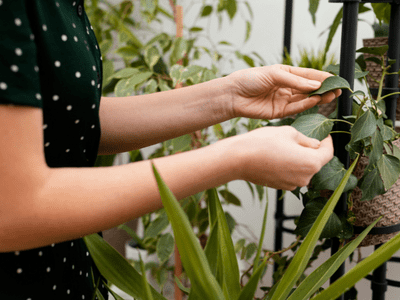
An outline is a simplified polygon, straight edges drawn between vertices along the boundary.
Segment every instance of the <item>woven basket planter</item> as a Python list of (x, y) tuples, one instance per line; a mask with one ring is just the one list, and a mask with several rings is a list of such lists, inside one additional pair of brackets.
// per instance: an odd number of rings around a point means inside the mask
[[(366, 69), (372, 77), (379, 81), (382, 75), (382, 70), (381, 66), (380, 66), (374, 62), (370, 61), (366, 61)], [(388, 37), (376, 37), (378, 38), (364, 39), (363, 42), (364, 47), (378, 47), (388, 45)], [(367, 76), (367, 81), (370, 88), (378, 88), (379, 84), (373, 80), (370, 76)], [(397, 100), (396, 116), (396, 120), (400, 120), (400, 96)], [(372, 57), (375, 55), (368, 54), (364, 54), (364, 58)], [(387, 57), (385, 53), (385, 61)], [(400, 86), (400, 78), (399, 80), (399, 88)], [(381, 57), (375, 56), (379, 58)]]
[[(396, 225), (400, 223), (400, 177), (396, 182), (385, 194), (377, 196), (369, 201), (360, 201), (362, 194), (361, 190), (357, 187), (352, 193), (353, 205), (353, 211), (356, 217), (355, 226), (366, 227), (375, 221), (379, 216), (383, 216), (381, 220), (377, 223), (375, 227), (379, 227)], [(358, 247), (362, 247), (381, 244), (389, 240), (396, 235), (396, 232), (388, 234), (368, 234)], [(368, 158), (363, 156), (360, 159), (353, 173), (359, 180), (362, 176), (368, 164)], [(400, 145), (400, 140), (397, 140), (392, 143), (399, 147)]]

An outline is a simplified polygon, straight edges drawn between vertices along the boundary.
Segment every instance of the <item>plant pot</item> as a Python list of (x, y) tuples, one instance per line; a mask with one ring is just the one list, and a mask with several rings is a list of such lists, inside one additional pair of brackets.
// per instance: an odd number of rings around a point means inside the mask
[[(382, 244), (394, 237), (399, 230), (394, 225), (400, 224), (400, 177), (391, 188), (384, 194), (377, 196), (369, 201), (360, 201), (362, 195), (361, 190), (357, 187), (352, 193), (353, 205), (353, 209), (356, 219), (354, 226), (357, 232), (357, 229), (361, 230), (369, 225), (380, 216), (384, 216), (370, 233), (374, 233), (375, 228), (384, 227), (386, 231), (392, 233), (382, 234), (368, 234), (359, 246), (360, 247)], [(362, 176), (368, 164), (368, 157), (362, 156), (359, 161), (353, 173), (359, 180)], [(400, 148), (400, 138), (392, 143)], [(397, 230), (396, 233), (392, 231)]]
[[(381, 66), (371, 61), (366, 61), (366, 69), (372, 77), (379, 81), (382, 75), (382, 70)], [(388, 45), (388, 37), (376, 37), (378, 38), (364, 39), (363, 42), (364, 47), (378, 47)], [(369, 86), (372, 90), (375, 89), (377, 90), (380, 85), (369, 76), (367, 76), (367, 81)], [(396, 116), (396, 120), (400, 120), (400, 96), (397, 100)], [(364, 54), (364, 58), (372, 57), (375, 55), (368, 54)], [(400, 128), (396, 127), (396, 131), (399, 131)], [(385, 61), (387, 57), (385, 53)], [(399, 80), (399, 88), (400, 86), (400, 78)], [(375, 57), (379, 58), (378, 56)]]

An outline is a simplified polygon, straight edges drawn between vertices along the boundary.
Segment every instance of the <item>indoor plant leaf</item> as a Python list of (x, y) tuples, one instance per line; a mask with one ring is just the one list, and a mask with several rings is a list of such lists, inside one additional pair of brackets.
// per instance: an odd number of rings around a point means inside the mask
[(215, 215), (218, 226), (218, 245), (220, 256), (219, 272), (223, 277), (223, 282), (222, 286), (226, 299), (234, 299), (240, 292), (240, 278), (239, 269), (232, 239), (229, 230), (224, 211), (223, 211), (216, 189), (212, 189), (207, 191), (209, 211), (215, 211), (210, 215)]
[(167, 233), (163, 235), (160, 238), (157, 243), (156, 250), (157, 256), (161, 264), (165, 263), (171, 256), (174, 250), (174, 240), (171, 234)]
[(384, 154), (378, 162), (377, 164), (379, 171), (380, 174), (382, 178), (385, 189), (387, 190), (396, 182), (399, 177), (400, 173), (400, 162), (398, 158), (392, 155), (386, 154)]
[(237, 299), (238, 300), (244, 300), (253, 299), (260, 279), (266, 265), (266, 262), (262, 262), (256, 269), (252, 274), (248, 281), (241, 291)]
[(376, 162), (380, 160), (383, 154), (383, 140), (380, 130), (376, 130), (370, 139), (371, 147), (372, 147), (371, 151), (369, 151), (368, 155), (371, 164), (375, 164)]
[(353, 171), (359, 157), (357, 157), (346, 173), (340, 184), (324, 207), (314, 224), (296, 253), (294, 257), (280, 281), (272, 297), (272, 300), (284, 300), (290, 293), (293, 287), (301, 275), (304, 271), (313, 252), (316, 244), (325, 225), (328, 220), (342, 193), (349, 178)]
[(317, 291), (336, 271), (344, 262), (363, 240), (370, 231), (381, 218), (379, 218), (370, 225), (355, 239), (346, 245), (327, 260), (307, 277), (296, 289), (294, 292), (287, 300), (294, 300), (307, 299)]
[(313, 298), (313, 300), (318, 300), (335, 299), (338, 297), (351, 287), (355, 285), (355, 283), (367, 276), (370, 272), (377, 268), (392, 257), (400, 248), (400, 234), (397, 234), (396, 236), (381, 246), (371, 254), (355, 266), (349, 271), (327, 288), (318, 295)]
[(371, 54), (375, 55), (382, 56), (386, 53), (389, 47), (388, 45), (383, 45), (385, 46), (375, 47), (363, 47), (357, 50), (356, 52), (361, 53), (367, 54)]
[[(366, 71), (363, 71), (359, 64), (357, 63), (356, 62), (355, 67), (354, 79), (358, 79), (361, 78), (365, 76), (370, 72)], [(338, 64), (332, 64), (328, 66), (327, 66), (325, 70), (325, 71), (338, 75), (340, 74), (340, 65)]]
[[(313, 176), (311, 183), (313, 189), (323, 190), (327, 189), (333, 191), (336, 189), (346, 172), (344, 166), (336, 156), (334, 156), (331, 161), (329, 161), (326, 165), (322, 167), (320, 171)], [(344, 192), (354, 189), (357, 185), (357, 178), (352, 174), (349, 179), (345, 187)]]
[[(96, 265), (99, 270), (104, 277), (111, 282), (121, 290), (135, 298), (146, 300), (145, 293), (142, 281), (142, 277), (128, 261), (112, 247), (97, 234), (92, 234), (83, 238)], [(152, 288), (150, 288), (154, 299), (165, 300), (167, 299), (165, 298)]]
[[(295, 230), (295, 234), (304, 237), (307, 235), (314, 223), (323, 209), (325, 204), (324, 201), (318, 201), (318, 198), (308, 202), (303, 210), (301, 214)], [(329, 218), (325, 225), (323, 230), (322, 230), (320, 238), (330, 238), (335, 237), (341, 232), (342, 228), (342, 224), (340, 218), (334, 213), (332, 213)]]
[(368, 201), (372, 199), (376, 196), (384, 193), (385, 189), (382, 180), (380, 176), (379, 171), (377, 168), (372, 168), (372, 170), (370, 171), (365, 171), (364, 175), (359, 182), (359, 187), (362, 191), (362, 197), (359, 201)]
[(310, 115), (305, 115), (295, 120), (292, 124), (292, 126), (302, 133), (308, 137), (317, 139), (321, 141), (326, 138), (329, 134), (333, 127), (334, 123), (333, 121), (320, 114), (308, 114)]
[(311, 93), (309, 96), (316, 95), (320, 95), (326, 93), (326, 92), (338, 89), (342, 89), (347, 88), (345, 89), (350, 89), (350, 86), (347, 80), (339, 76), (331, 76), (329, 77), (323, 81), (321, 87), (317, 90)]
[(159, 174), (154, 165), (153, 166), (153, 171), (159, 188), (160, 194), (164, 207), (174, 231), (175, 241), (181, 256), (182, 263), (191, 282), (192, 286), (191, 292), (194, 292), (194, 295), (201, 295), (204, 299), (208, 299), (212, 300), (217, 299), (225, 299), (224, 295), (218, 283), (212, 273), (209, 266), (205, 255), (196, 236), (193, 231), (185, 213), (176, 199)]
[(154, 300), (150, 287), (150, 286), (147, 280), (146, 275), (145, 267), (143, 261), (141, 257), (141, 255), (139, 252), (139, 257), (141, 269), (142, 277), (142, 283), (144, 287), (145, 295), (145, 299), (148, 300)]
[(351, 131), (351, 142), (349, 143), (353, 143), (373, 135), (373, 134), (377, 128), (377, 122), (374, 114), (369, 110), (367, 110), (360, 118), (356, 120), (350, 131)]
[(241, 201), (233, 194), (227, 190), (220, 190), (219, 192), (225, 200), (229, 203), (237, 206), (241, 206)]

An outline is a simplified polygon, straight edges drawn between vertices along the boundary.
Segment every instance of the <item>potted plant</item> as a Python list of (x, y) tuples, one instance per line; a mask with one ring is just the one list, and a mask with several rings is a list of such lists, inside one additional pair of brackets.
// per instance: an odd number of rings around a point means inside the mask
[[(296, 129), (308, 136), (320, 139), (325, 138), (329, 133), (336, 134), (349, 134), (351, 138), (346, 148), (352, 160), (358, 155), (362, 155), (345, 189), (349, 194), (349, 211), (347, 215), (339, 216), (333, 213), (323, 237), (336, 237), (347, 239), (353, 237), (352, 225), (363, 226), (370, 224), (373, 220), (367, 220), (367, 215), (372, 215), (372, 218), (385, 214), (384, 208), (390, 203), (387, 215), (383, 217), (377, 226), (386, 226), (400, 223), (400, 218), (394, 218), (392, 214), (397, 215), (393, 210), (393, 201), (397, 204), (398, 193), (394, 199), (393, 192), (398, 190), (400, 170), (400, 150), (399, 135), (394, 130), (390, 120), (385, 120), (385, 99), (388, 95), (382, 96), (384, 77), (389, 74), (388, 70), (393, 61), (389, 61), (389, 66), (385, 66), (384, 54), (387, 50), (387, 46), (375, 48), (364, 48), (357, 50), (361, 53), (379, 55), (380, 59), (373, 59), (380, 64), (383, 70), (382, 77), (379, 81), (378, 96), (374, 99), (368, 89), (367, 95), (361, 91), (352, 91), (353, 103), (353, 112), (351, 116), (346, 116), (344, 120), (335, 119), (335, 113), (328, 118), (315, 113), (316, 109), (312, 109), (296, 119), (292, 124)], [(322, 208), (324, 203), (335, 188), (345, 172), (343, 166), (335, 156), (333, 160), (325, 166), (313, 178), (307, 192), (303, 194), (297, 191), (297, 196), (302, 199), (305, 206), (297, 225), (296, 233), (305, 236), (315, 214)], [(337, 75), (325, 81), (320, 90), (314, 93), (320, 93), (334, 88), (345, 88), (350, 89), (348, 83)], [(362, 246), (380, 244), (394, 235), (373, 236), (363, 242)], [(335, 122), (346, 122), (351, 129), (347, 132), (331, 132)], [(355, 78), (362, 78), (366, 81), (367, 72), (363, 72), (357, 64), (355, 72)], [(326, 70), (335, 74), (339, 73), (339, 65), (331, 65)]]

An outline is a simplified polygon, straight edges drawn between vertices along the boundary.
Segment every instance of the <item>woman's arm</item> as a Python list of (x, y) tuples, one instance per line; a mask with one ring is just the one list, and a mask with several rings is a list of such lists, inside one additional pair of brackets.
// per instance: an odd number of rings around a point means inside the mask
[[(34, 248), (72, 239), (113, 227), (162, 207), (156, 183), (153, 175), (150, 160), (120, 166), (97, 168), (49, 168), (44, 160), (43, 145), (42, 110), (35, 108), (0, 105), (0, 210), (0, 252), (14, 251)], [(331, 140), (327, 139), (321, 143), (304, 136), (291, 127), (266, 127), (238, 136), (226, 139), (205, 148), (153, 160), (155, 165), (166, 182), (178, 199), (182, 198), (236, 179), (242, 179), (276, 188), (289, 189), (305, 185), (318, 170), (333, 157), (333, 149)]]
[(229, 89), (229, 82), (221, 78), (207, 82), (188, 87), (146, 95), (126, 97), (103, 97), (100, 106), (101, 138), (99, 150), (99, 154), (106, 154), (119, 153), (148, 146), (210, 126), (227, 120), (232, 117), (230, 104), (232, 95)]

